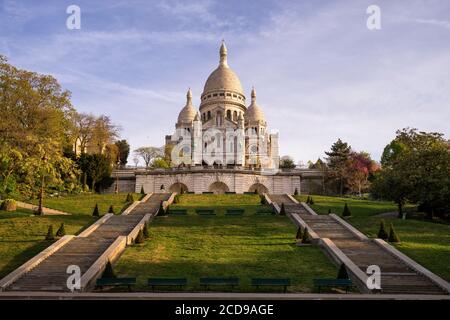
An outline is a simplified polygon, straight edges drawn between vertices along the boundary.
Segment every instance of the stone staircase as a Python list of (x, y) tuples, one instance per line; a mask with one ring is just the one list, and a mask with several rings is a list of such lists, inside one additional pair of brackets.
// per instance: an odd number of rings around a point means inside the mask
[(381, 270), (381, 286), (383, 294), (432, 294), (441, 295), (449, 294), (427, 277), (412, 270), (407, 264), (369, 239), (362, 240), (331, 216), (327, 215), (312, 215), (300, 204), (295, 202), (286, 195), (269, 195), (270, 199), (280, 205), (283, 201), (287, 213), (293, 215), (298, 215), (306, 224), (311, 229), (321, 238), (328, 238), (365, 274), (369, 265), (378, 265)]
[(67, 279), (69, 275), (66, 272), (68, 265), (76, 265), (80, 267), (82, 276), (93, 264), (113, 243), (120, 236), (127, 236), (136, 226), (141, 221), (145, 214), (156, 214), (161, 202), (167, 200), (171, 194), (153, 194), (148, 200), (139, 204), (127, 215), (118, 215), (112, 216), (86, 237), (75, 237), (28, 272), (12, 283), (7, 289), (7, 291), (58, 291), (60, 292), (69, 291), (66, 284)]

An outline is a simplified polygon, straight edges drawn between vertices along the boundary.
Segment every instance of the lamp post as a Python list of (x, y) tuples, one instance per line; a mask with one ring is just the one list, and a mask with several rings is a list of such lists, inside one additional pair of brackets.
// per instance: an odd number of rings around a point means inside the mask
[(47, 157), (45, 155), (41, 158), (44, 167), (42, 168), (41, 166), (41, 184), (39, 198), (39, 203), (37, 213), (37, 215), (42, 215), (44, 214), (43, 209), (43, 203), (44, 189), (45, 177), (44, 173), (45, 169), (45, 162), (47, 161)]

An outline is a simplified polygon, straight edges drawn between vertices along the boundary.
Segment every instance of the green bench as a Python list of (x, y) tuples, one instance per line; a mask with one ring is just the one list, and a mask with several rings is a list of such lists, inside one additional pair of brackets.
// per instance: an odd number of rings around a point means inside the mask
[(236, 194), (236, 192), (234, 192), (226, 191), (225, 194)]
[(188, 194), (195, 194), (195, 192), (193, 191), (189, 191), (184, 193)]
[(149, 278), (148, 280), (148, 284), (152, 289), (154, 292), (155, 287), (162, 286), (168, 287), (172, 287), (176, 286), (180, 288), (180, 290), (181, 290), (183, 286), (187, 285), (187, 279), (185, 278)]
[(202, 194), (214, 194), (214, 192), (202, 192)]
[(255, 193), (253, 192), (244, 192), (244, 195), (255, 195)]
[(230, 277), (226, 278), (220, 277), (217, 278), (207, 277), (205, 278), (200, 278), (200, 285), (204, 287), (206, 289), (211, 286), (230, 286), (233, 288), (239, 285), (239, 278), (235, 277)]
[(284, 292), (288, 291), (287, 290), (287, 287), (291, 285), (291, 282), (289, 278), (252, 278), (251, 280), (251, 284), (252, 286), (256, 286), (258, 288), (261, 286), (283, 286), (284, 288)]
[(321, 279), (313, 279), (314, 286), (318, 288), (318, 292), (320, 293), (322, 287), (341, 287), (345, 288), (346, 292), (347, 293), (350, 288), (353, 287), (353, 282), (349, 279), (342, 279), (325, 278)]
[(239, 215), (243, 215), (245, 211), (244, 209), (227, 209), (225, 215), (230, 215), (234, 216)]
[(187, 210), (185, 209), (170, 209), (169, 212), (170, 215), (187, 215)]
[(199, 215), (204, 216), (212, 216), (216, 215), (214, 211), (214, 209), (196, 209), (196, 213)]
[(103, 287), (108, 286), (116, 287), (121, 286), (127, 286), (129, 291), (131, 291), (131, 286), (136, 284), (136, 278), (99, 278), (101, 279), (97, 279), (96, 284), (97, 287), (100, 287), (100, 289), (103, 289)]

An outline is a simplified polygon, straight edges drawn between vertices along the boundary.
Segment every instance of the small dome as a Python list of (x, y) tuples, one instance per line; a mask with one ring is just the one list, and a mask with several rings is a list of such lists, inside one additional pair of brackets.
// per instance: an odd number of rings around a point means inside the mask
[(203, 94), (213, 91), (220, 90), (227, 90), (236, 92), (243, 95), (243, 90), (239, 79), (232, 69), (228, 66), (227, 61), (227, 49), (223, 41), (220, 50), (220, 63), (218, 67), (211, 73), (206, 82), (204, 88)]
[(257, 105), (256, 100), (256, 93), (254, 88), (253, 87), (251, 94), (251, 103), (249, 107), (247, 109), (244, 115), (244, 117), (246, 121), (255, 122), (259, 121), (261, 122), (265, 122), (265, 117), (263, 112), (261, 108)]
[(192, 122), (195, 118), (197, 112), (193, 106), (192, 103), (192, 93), (190, 88), (187, 93), (187, 101), (185, 106), (180, 112), (178, 118), (178, 123), (183, 122)]

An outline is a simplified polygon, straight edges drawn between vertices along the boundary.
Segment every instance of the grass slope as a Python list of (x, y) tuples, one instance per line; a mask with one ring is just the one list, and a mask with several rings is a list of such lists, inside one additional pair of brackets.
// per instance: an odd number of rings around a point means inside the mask
[[(171, 207), (176, 208), (186, 208), (190, 211), (188, 216), (179, 216), (157, 217), (149, 226), (151, 238), (143, 245), (136, 245), (127, 249), (115, 267), (115, 271), (121, 276), (137, 276), (139, 290), (147, 290), (146, 279), (150, 277), (187, 277), (190, 284), (185, 290), (202, 290), (197, 280), (201, 277), (240, 277), (241, 284), (235, 291), (245, 292), (256, 291), (250, 285), (250, 278), (255, 277), (290, 277), (293, 284), (290, 290), (294, 292), (312, 292), (312, 279), (318, 277), (336, 277), (337, 270), (319, 249), (312, 246), (300, 247), (295, 245), (296, 228), (287, 217), (254, 215), (255, 211), (261, 208), (258, 196), (248, 195), (182, 195), (180, 204)], [(194, 208), (212, 208), (219, 208), (217, 217), (200, 217), (193, 213)], [(227, 208), (245, 208), (245, 215), (236, 217), (226, 216), (222, 214)], [(210, 290), (230, 291), (230, 288), (224, 287)], [(280, 288), (271, 288), (272, 291), (280, 291)]]

